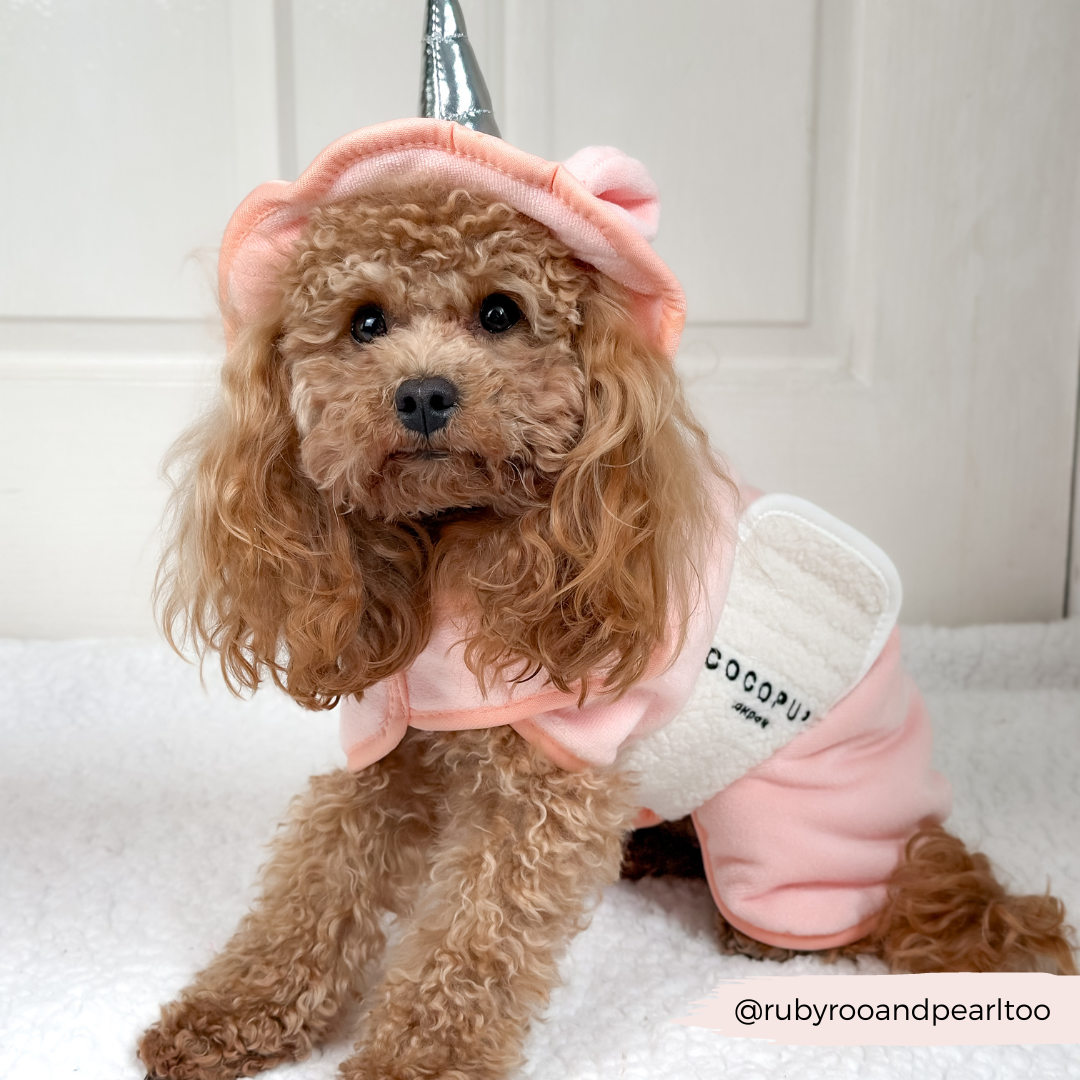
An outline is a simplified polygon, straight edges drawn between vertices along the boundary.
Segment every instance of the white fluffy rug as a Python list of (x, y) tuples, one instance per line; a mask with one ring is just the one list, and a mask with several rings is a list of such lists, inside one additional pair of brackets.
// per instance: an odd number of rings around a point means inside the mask
[[(340, 765), (333, 716), (304, 714), (270, 689), (246, 703), (229, 698), (209, 673), (205, 692), (195, 671), (157, 645), (111, 642), (3, 642), (0, 649), (0, 1075), (8, 1080), (140, 1079), (133, 1045), (156, 1011), (225, 940), (250, 899), (250, 886), (276, 822), (310, 773)], [(524, 1076), (533, 1080), (740, 1080), (841, 1078), (1080, 1078), (1080, 1047), (800, 1048), (732, 1038), (669, 1023), (722, 978), (767, 971), (795, 974), (820, 970), (814, 958), (770, 966), (717, 954), (711, 935), (711, 902), (703, 885), (654, 881), (612, 886), (563, 962), (564, 983), (529, 1038)], [(1080, 620), (1053, 625), (907, 631), (904, 639), (909, 662), (927, 695), (937, 734), (937, 759), (955, 787), (954, 831), (989, 854), (1017, 888), (1038, 892), (1049, 884), (1080, 920)], [(281, 1080), (329, 1080), (348, 1048), (344, 1042), (299, 1065), (271, 1074)], [(830, 969), (838, 973), (881, 970), (868, 963)]]

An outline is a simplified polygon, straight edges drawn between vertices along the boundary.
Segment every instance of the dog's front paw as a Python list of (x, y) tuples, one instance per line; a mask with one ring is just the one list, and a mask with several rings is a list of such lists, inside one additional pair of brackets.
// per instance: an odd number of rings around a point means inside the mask
[(339, 1071), (339, 1080), (491, 1080), (492, 1073), (454, 1066), (443, 1060), (406, 1060), (380, 1061), (366, 1054), (359, 1054), (343, 1062)]
[(479, 1025), (455, 1025), (450, 1032), (428, 1023), (420, 1027), (404, 1026), (398, 1029), (394, 1040), (387, 1039), (385, 1031), (368, 1032), (368, 1038), (355, 1055), (345, 1060), (339, 1068), (339, 1080), (504, 1080), (516, 1071), (522, 1060), (516, 1040), (510, 1044), (498, 1035), (492, 1036), (491, 1025), (482, 1025), (483, 1033), (466, 1030)]
[(522, 1061), (516, 1039), (512, 1044), (486, 1031), (483, 1035), (458, 1029), (450, 1036), (432, 1027), (417, 1029), (402, 1028), (394, 1045), (379, 1037), (363, 1045), (355, 1055), (345, 1060), (339, 1067), (339, 1080), (504, 1080), (516, 1072)]
[(201, 995), (175, 1002), (163, 1008), (161, 1020), (145, 1032), (137, 1051), (147, 1070), (148, 1080), (232, 1080), (236, 1077), (248, 1077), (286, 1061), (302, 1059), (311, 1052), (311, 1040), (302, 1025), (293, 1023), (264, 1003), (238, 1011), (238, 1002), (231, 1000), (229, 1009), (213, 995)]

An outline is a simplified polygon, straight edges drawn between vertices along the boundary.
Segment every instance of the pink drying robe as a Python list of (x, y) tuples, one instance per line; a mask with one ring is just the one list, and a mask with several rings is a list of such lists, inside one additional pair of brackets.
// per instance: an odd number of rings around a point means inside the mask
[(361, 770), (391, 752), (410, 726), (425, 730), (460, 730), (508, 724), (566, 769), (615, 765), (640, 777), (641, 825), (692, 814), (714, 900), (730, 923), (759, 941), (783, 947), (820, 950), (856, 940), (870, 931), (885, 900), (885, 882), (899, 861), (905, 842), (923, 818), (944, 819), (951, 805), (948, 784), (930, 768), (931, 731), (924, 703), (902, 664), (895, 621), (900, 601), (899, 579), (887, 557), (864, 537), (812, 505), (786, 495), (758, 498), (741, 515), (738, 536), (719, 537), (680, 655), (616, 699), (599, 695), (578, 706), (577, 695), (552, 688), (540, 675), (524, 684), (497, 683), (484, 695), (463, 660), (463, 631), (451, 621), (441, 623), (412, 667), (341, 703), (341, 741), (351, 770)]

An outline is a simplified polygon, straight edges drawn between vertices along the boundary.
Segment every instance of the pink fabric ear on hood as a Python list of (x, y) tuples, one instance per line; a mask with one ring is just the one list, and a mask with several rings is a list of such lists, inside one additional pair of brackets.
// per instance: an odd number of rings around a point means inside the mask
[(562, 166), (581, 182), (590, 193), (620, 209), (628, 215), (630, 222), (647, 241), (653, 241), (658, 233), (660, 211), (659, 190), (643, 164), (612, 147), (594, 146), (580, 150), (565, 161)]
[(311, 210), (396, 181), (424, 175), (499, 199), (546, 226), (577, 256), (632, 291), (635, 315), (649, 339), (673, 359), (685, 319), (685, 298), (677, 279), (649, 245), (659, 222), (659, 193), (643, 164), (610, 147), (591, 147), (577, 153), (564, 164), (553, 163), (519, 150), (502, 140), (447, 121), (415, 117), (358, 130), (328, 146), (293, 184), (277, 181), (263, 184), (248, 196), (232, 216), (225, 233), (219, 259), (219, 293), (229, 339), (245, 322), (258, 317), (274, 296), (277, 273), (303, 229)]

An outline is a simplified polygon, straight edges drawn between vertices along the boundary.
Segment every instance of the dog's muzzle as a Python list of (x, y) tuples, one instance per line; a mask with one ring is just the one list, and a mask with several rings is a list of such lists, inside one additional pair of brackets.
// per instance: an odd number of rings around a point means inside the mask
[(395, 405), (399, 421), (407, 429), (427, 437), (444, 427), (448, 423), (453, 411), (458, 405), (458, 391), (453, 383), (441, 376), (421, 379), (410, 379), (400, 384), (395, 393)]

